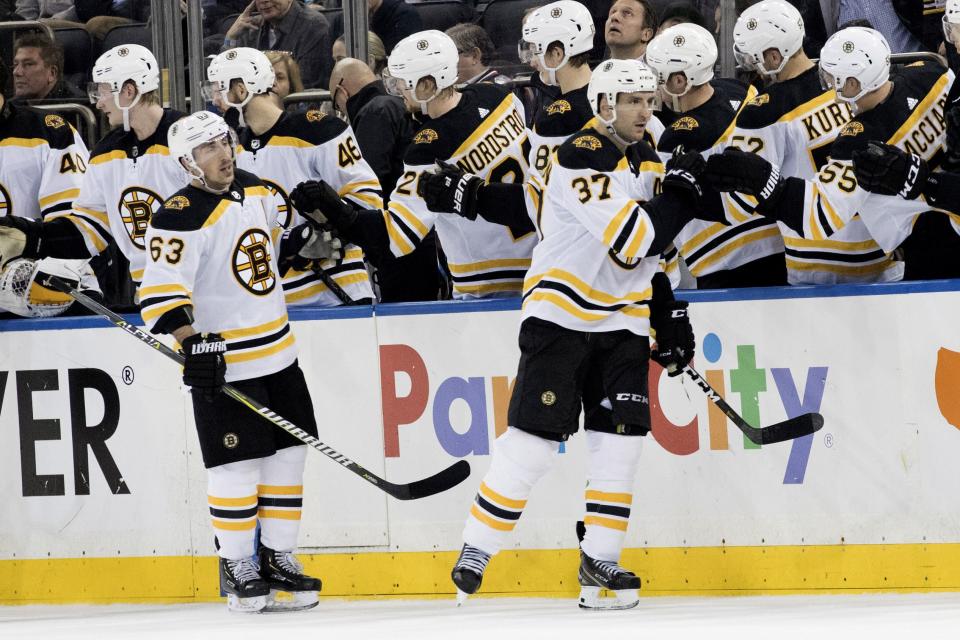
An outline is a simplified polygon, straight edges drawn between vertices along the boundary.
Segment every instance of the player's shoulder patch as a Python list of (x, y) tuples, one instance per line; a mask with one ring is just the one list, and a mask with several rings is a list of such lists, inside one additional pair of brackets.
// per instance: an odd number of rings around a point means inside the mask
[(770, 86), (766, 91), (747, 102), (737, 116), (736, 127), (746, 129), (760, 129), (771, 125), (779, 121), (786, 115), (804, 104), (820, 97), (824, 92), (820, 86), (818, 78), (808, 77), (804, 76)]
[(430, 144), (437, 141), (439, 139), (439, 135), (435, 129), (428, 127), (426, 127), (417, 132), (413, 138), (412, 143), (415, 144)]
[(338, 118), (328, 116), (317, 110), (309, 110), (305, 112), (288, 116), (274, 130), (274, 135), (296, 138), (315, 146), (319, 146), (341, 135), (348, 125)]
[(539, 135), (545, 137), (565, 137), (573, 134), (583, 127), (594, 115), (588, 101), (585, 87), (567, 93), (548, 105), (534, 123), (534, 131)]
[(150, 226), (156, 229), (171, 231), (193, 231), (201, 228), (222, 199), (220, 195), (211, 193), (189, 185), (167, 199), (159, 211), (152, 215), (150, 221)]
[(163, 207), (172, 211), (182, 211), (190, 206), (190, 201), (188, 197), (184, 195), (175, 195), (164, 202)]
[(829, 155), (833, 160), (850, 161), (855, 151), (865, 149), (869, 141), (878, 139), (887, 140), (883, 135), (868, 123), (856, 119), (848, 122), (841, 128), (836, 139), (831, 146)]
[(55, 130), (67, 126), (66, 122), (61, 116), (54, 114), (49, 114), (44, 117), (44, 122), (47, 127)]
[(682, 116), (672, 123), (669, 128), (674, 131), (692, 131), (700, 127), (700, 123), (696, 118), (689, 116)]
[(569, 169), (590, 169), (598, 171), (611, 171), (615, 169), (624, 155), (608, 138), (593, 132), (581, 132), (571, 136), (561, 144), (557, 151), (557, 161), (563, 167)]
[(317, 122), (321, 120), (326, 117), (326, 114), (319, 110), (313, 109), (306, 111), (305, 116), (308, 122)]

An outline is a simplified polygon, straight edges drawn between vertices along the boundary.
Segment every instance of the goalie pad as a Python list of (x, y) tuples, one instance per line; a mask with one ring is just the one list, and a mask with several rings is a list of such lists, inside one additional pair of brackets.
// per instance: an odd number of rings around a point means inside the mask
[(51, 317), (64, 313), (74, 301), (70, 296), (43, 285), (44, 279), (50, 275), (59, 277), (84, 293), (93, 294), (102, 298), (96, 277), (86, 260), (69, 260), (50, 258), (35, 260), (21, 258), (10, 261), (0, 272), (0, 311), (7, 311), (25, 317)]

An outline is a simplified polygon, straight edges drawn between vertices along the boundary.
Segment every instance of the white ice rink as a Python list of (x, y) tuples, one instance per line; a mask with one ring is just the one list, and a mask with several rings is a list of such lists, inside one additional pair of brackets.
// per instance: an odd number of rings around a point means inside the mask
[(319, 606), (309, 612), (255, 615), (229, 614), (223, 604), (0, 607), (0, 637), (4, 640), (44, 639), (97, 640), (141, 639), (268, 640), (354, 640), (402, 638), (460, 640), (464, 638), (492, 640), (532, 639), (633, 640), (671, 640), (688, 638), (702, 640), (761, 638), (768, 640), (802, 638), (815, 640), (892, 638), (912, 640), (960, 637), (960, 593), (735, 597), (644, 597), (636, 609), (625, 611), (591, 612), (578, 610), (575, 601), (552, 599), (475, 599), (459, 610), (451, 600), (386, 600), (370, 601), (322, 600)]

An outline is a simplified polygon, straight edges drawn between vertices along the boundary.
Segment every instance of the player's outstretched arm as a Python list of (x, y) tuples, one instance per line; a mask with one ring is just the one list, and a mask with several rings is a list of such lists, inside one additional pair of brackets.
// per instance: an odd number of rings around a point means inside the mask
[(86, 259), (92, 256), (78, 229), (68, 219), (59, 218), (46, 222), (15, 216), (1, 216), (0, 221), (0, 266), (17, 257), (32, 259), (47, 257), (67, 259)]

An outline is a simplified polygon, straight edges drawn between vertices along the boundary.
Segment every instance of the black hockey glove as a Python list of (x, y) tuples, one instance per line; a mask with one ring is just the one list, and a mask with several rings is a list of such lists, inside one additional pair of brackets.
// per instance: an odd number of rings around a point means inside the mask
[(945, 114), (946, 125), (945, 156), (942, 169), (954, 172), (960, 170), (960, 106), (954, 106), (947, 110)]
[(920, 195), (926, 185), (929, 174), (928, 165), (920, 156), (901, 150), (891, 145), (870, 141), (866, 150), (858, 150), (853, 153), (854, 172), (858, 183), (865, 190), (878, 194), (913, 199)]
[(483, 179), (473, 174), (467, 173), (457, 166), (437, 159), (437, 170), (423, 173), (418, 181), (417, 190), (419, 196), (423, 198), (429, 211), (440, 213), (452, 213), (470, 220), (475, 220), (477, 216), (477, 206), (480, 190), (485, 184)]
[(342, 235), (346, 236), (348, 230), (355, 222), (359, 214), (351, 204), (344, 201), (335, 190), (323, 180), (311, 180), (299, 183), (290, 194), (290, 199), (295, 208), (305, 217), (310, 220), (318, 227), (325, 230), (330, 224)]
[(758, 201), (757, 209), (758, 213), (764, 214), (776, 205), (778, 198), (783, 191), (785, 184), (778, 167), (756, 154), (748, 153), (733, 147), (729, 147), (720, 154), (711, 155), (707, 160), (704, 178), (719, 192), (741, 192), (755, 197)]
[(689, 192), (699, 199), (704, 194), (700, 182), (706, 167), (706, 162), (699, 152), (685, 152), (682, 147), (678, 147), (666, 164), (666, 171), (662, 185), (664, 191), (675, 189)]
[(18, 216), (6, 215), (0, 217), (0, 268), (11, 260), (20, 257), (31, 259), (36, 259), (40, 257), (39, 252), (42, 230), (42, 222)]
[(307, 222), (285, 231), (280, 242), (278, 261), (282, 277), (291, 268), (300, 271), (304, 271), (316, 264), (330, 261), (339, 262), (343, 256), (341, 240), (336, 236), (334, 231), (316, 228), (312, 222)]
[(183, 384), (190, 386), (193, 393), (211, 403), (225, 383), (226, 362), (225, 357), (227, 350), (227, 345), (224, 339), (218, 334), (194, 334), (184, 339), (182, 343), (183, 352), (185, 359), (183, 367)]
[(681, 375), (683, 367), (693, 359), (695, 352), (695, 339), (688, 315), (688, 302), (675, 300), (668, 278), (662, 271), (653, 276), (653, 298), (650, 304), (650, 324), (656, 335), (656, 347), (651, 353), (651, 358), (667, 370), (669, 377)]

